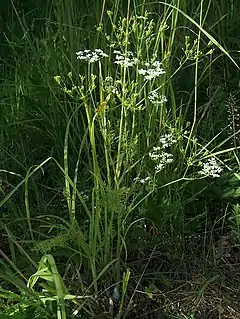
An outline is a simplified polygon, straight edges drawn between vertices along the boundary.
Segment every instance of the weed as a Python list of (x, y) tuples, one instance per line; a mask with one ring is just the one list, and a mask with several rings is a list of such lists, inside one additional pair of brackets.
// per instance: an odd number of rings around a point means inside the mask
[[(238, 95), (235, 84), (226, 84), (232, 72), (239, 72), (238, 57), (226, 48), (227, 39), (222, 22), (226, 18), (222, 11), (225, 4), (230, 17), (234, 16), (235, 3), (222, 0), (222, 7), (215, 1), (174, 1), (158, 2), (128, 0), (124, 1), (81, 2), (48, 0), (44, 6), (26, 14), (11, 0), (10, 10), (14, 18), (9, 23), (4, 36), (11, 56), (2, 60), (11, 68), (2, 77), (0, 134), (1, 138), (0, 225), (2, 232), (0, 281), (0, 306), (4, 314), (20, 316), (34, 314), (34, 318), (55, 317), (61, 319), (73, 317), (152, 318), (167, 316), (173, 318), (195, 318), (210, 315), (224, 318), (223, 312), (233, 313), (238, 307), (232, 302), (224, 304), (226, 274), (234, 251), (227, 249), (227, 254), (220, 253), (219, 242), (224, 238), (236, 244), (239, 238), (238, 204), (239, 190)], [(222, 295), (209, 303), (207, 298), (215, 293)], [(196, 279), (193, 275), (196, 269), (202, 274)], [(224, 73), (218, 66), (225, 62)], [(29, 22), (30, 13), (35, 17)], [(227, 23), (232, 23), (226, 15)]]

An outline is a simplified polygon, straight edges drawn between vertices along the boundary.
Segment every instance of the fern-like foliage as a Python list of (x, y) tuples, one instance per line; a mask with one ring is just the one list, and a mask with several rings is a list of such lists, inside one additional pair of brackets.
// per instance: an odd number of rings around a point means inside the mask
[(75, 223), (71, 225), (69, 229), (65, 229), (65, 231), (62, 231), (58, 234), (53, 237), (54, 238), (47, 239), (37, 243), (35, 246), (36, 250), (40, 252), (43, 255), (50, 253), (55, 250), (59, 248), (64, 248), (69, 247), (69, 246), (71, 242), (75, 242), (80, 239), (85, 242), (85, 238), (83, 234), (76, 223)]

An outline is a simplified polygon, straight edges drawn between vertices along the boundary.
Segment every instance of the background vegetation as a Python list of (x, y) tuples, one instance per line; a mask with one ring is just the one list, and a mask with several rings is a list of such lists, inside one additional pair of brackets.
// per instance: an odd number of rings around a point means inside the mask
[(240, 113), (239, 98), (240, 2), (233, 0), (175, 0), (163, 2), (143, 0), (89, 1), (60, 0), (36, 1), (18, 1), (10, 0), (1, 5), (1, 69), (0, 113), (0, 317), (29, 318), (240, 318), (239, 292), (240, 186), (239, 137)]

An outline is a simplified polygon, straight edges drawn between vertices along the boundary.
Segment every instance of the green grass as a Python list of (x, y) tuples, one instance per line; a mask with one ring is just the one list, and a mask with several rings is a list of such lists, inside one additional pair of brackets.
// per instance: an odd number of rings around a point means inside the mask
[[(49, 1), (30, 8), (27, 1), (22, 11), (12, 0), (9, 5), (8, 22), (5, 26), (1, 81), (0, 160), (0, 224), (1, 230), (0, 261), (0, 310), (4, 315), (62, 318), (204, 318), (209, 314), (214, 318), (233, 318), (240, 310), (237, 300), (239, 237), (239, 126), (238, 87), (239, 61), (235, 22), (238, 4), (232, 1), (182, 1), (153, 2), (128, 0), (124, 1)], [(86, 53), (75, 53), (86, 49), (91, 50)], [(97, 61), (88, 60), (97, 56)]]

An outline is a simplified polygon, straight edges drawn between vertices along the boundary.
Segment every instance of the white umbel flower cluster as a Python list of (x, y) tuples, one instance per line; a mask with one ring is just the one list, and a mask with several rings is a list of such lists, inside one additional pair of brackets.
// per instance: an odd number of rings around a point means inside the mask
[(149, 99), (151, 103), (158, 105), (161, 105), (167, 102), (167, 99), (165, 95), (160, 95), (158, 92), (154, 91), (152, 92), (150, 92), (148, 96), (148, 100)]
[[(155, 173), (159, 173), (160, 172), (169, 164), (173, 162), (173, 155), (167, 152), (165, 152), (165, 149), (169, 147), (173, 144), (177, 142), (173, 135), (174, 134), (166, 134), (162, 136), (161, 136), (159, 140), (159, 146), (156, 146), (152, 148), (151, 152), (148, 154), (150, 158), (155, 164)], [(155, 180), (149, 176), (145, 178), (141, 178), (137, 177), (133, 180), (141, 184), (146, 184), (150, 185)]]
[(161, 136), (159, 140), (159, 141), (161, 144), (162, 148), (164, 148), (164, 149), (169, 147), (177, 142), (177, 141), (172, 134), (166, 134), (162, 136)]
[(140, 184), (144, 184), (148, 183), (148, 185), (151, 181), (151, 177), (149, 176), (145, 177), (147, 178), (141, 178), (137, 177), (133, 180), (136, 182), (139, 182)]
[(173, 162), (173, 155), (169, 153), (162, 151), (162, 148), (160, 147), (154, 147), (152, 151), (152, 152), (149, 153), (149, 157), (154, 161), (157, 163), (155, 167), (156, 174), (163, 170), (166, 166), (168, 164)]
[(77, 58), (78, 59), (84, 61), (88, 61), (86, 62), (92, 63), (96, 62), (105, 57), (107, 57), (109, 56), (100, 49), (95, 49), (94, 51), (88, 50), (87, 49), (85, 50), (76, 52)]
[(207, 159), (202, 165), (203, 167), (199, 174), (206, 176), (216, 177), (220, 177), (220, 173), (222, 172), (222, 168), (218, 165), (215, 158), (214, 157)]
[(168, 164), (172, 163), (173, 161), (173, 155), (169, 153), (164, 151), (167, 148), (176, 143), (176, 140), (172, 134), (166, 134), (162, 136), (161, 136), (159, 140), (159, 142), (160, 146), (153, 147), (152, 151), (149, 154), (149, 156), (155, 163), (156, 161), (155, 172), (158, 173), (163, 170), (166, 166)]
[(134, 57), (133, 53), (130, 51), (123, 53), (119, 52), (121, 51), (115, 50), (112, 52), (116, 55), (115, 58), (115, 62), (113, 63), (118, 64), (127, 67), (131, 67), (137, 64), (138, 63), (138, 59)]
[(81, 195), (83, 200), (86, 201), (90, 198), (89, 197), (86, 193), (82, 191), (83, 192), (80, 192)]
[(145, 68), (139, 69), (138, 72), (141, 76), (142, 74), (146, 80), (151, 80), (161, 75), (166, 73), (166, 72), (162, 67), (161, 68), (162, 64), (160, 61), (156, 61), (151, 64), (148, 62), (145, 63)]

